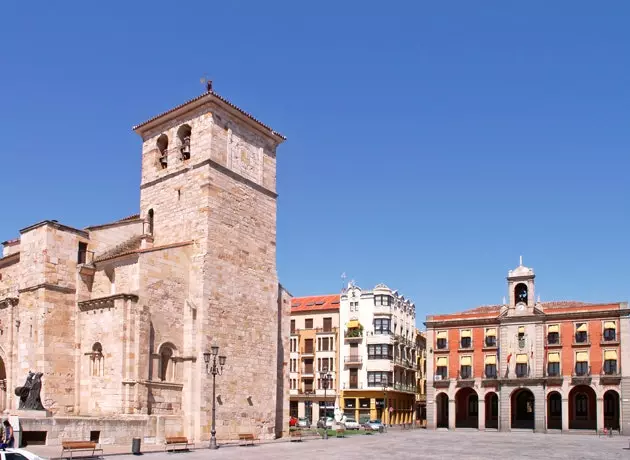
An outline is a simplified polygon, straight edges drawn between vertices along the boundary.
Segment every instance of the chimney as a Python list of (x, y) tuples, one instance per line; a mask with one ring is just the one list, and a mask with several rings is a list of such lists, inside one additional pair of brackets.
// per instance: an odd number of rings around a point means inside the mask
[(212, 92), (212, 82), (213, 81), (209, 80), (206, 82), (207, 92)]

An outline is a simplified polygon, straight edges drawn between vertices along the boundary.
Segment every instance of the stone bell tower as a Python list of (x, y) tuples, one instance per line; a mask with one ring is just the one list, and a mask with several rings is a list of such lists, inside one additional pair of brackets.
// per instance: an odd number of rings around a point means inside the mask
[(508, 309), (508, 316), (525, 315), (530, 315), (534, 313), (535, 299), (535, 277), (534, 270), (523, 265), (522, 260), (520, 256), (519, 266), (513, 270), (510, 270), (507, 277), (509, 298)]
[[(150, 260), (139, 270), (150, 279), (141, 281), (141, 297), (151, 309), (151, 354), (160, 355), (159, 344), (167, 343), (182, 374), (175, 390), (181, 391), (181, 406), (185, 419), (184, 434), (199, 441), (210, 437), (210, 415), (212, 411), (212, 376), (208, 377), (202, 354), (216, 344), (227, 359), (223, 375), (217, 378), (217, 439), (232, 439), (241, 430), (252, 432), (264, 439), (274, 438), (278, 430), (277, 409), (288, 404), (277, 397), (278, 369), (283, 360), (278, 331), (286, 319), (278, 307), (278, 281), (276, 265), (276, 148), (285, 140), (283, 136), (215, 92), (209, 83), (206, 92), (135, 127), (143, 142), (140, 212), (145, 222), (145, 249), (152, 254), (162, 248), (183, 247), (182, 254), (158, 267)], [(182, 274), (180, 267), (188, 267)]]

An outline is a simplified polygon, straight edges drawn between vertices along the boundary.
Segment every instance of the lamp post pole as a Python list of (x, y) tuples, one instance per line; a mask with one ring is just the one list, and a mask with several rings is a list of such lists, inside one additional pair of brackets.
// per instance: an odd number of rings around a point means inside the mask
[(306, 403), (306, 417), (308, 421), (309, 425), (312, 424), (311, 415), (312, 410), (310, 400), (310, 396), (312, 392), (308, 390), (305, 391)]
[[(212, 404), (211, 437), (209, 447), (211, 449), (217, 449), (218, 447), (216, 440), (216, 375), (222, 375), (224, 366), (226, 362), (226, 356), (218, 356), (219, 348), (216, 344), (211, 347), (211, 352), (204, 352), (203, 355), (207, 374), (212, 374)], [(217, 363), (217, 356), (218, 358), (218, 366)]]
[(324, 390), (324, 396), (325, 410), (324, 415), (325, 413), (324, 420), (324, 434), (323, 439), (328, 439), (328, 432), (327, 425), (328, 411), (327, 407), (328, 407), (326, 398), (327, 394), (327, 391), (331, 377), (332, 377), (330, 373), (326, 372), (320, 372), (320, 376)]

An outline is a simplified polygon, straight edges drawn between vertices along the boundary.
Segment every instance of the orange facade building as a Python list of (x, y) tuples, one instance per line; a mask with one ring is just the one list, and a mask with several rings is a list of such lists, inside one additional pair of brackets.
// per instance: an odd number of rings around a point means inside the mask
[(618, 430), (630, 435), (630, 371), (630, 353), (622, 347), (630, 341), (630, 311), (626, 302), (597, 304), (570, 301), (546, 302), (535, 301), (534, 271), (521, 265), (507, 274), (509, 301), (502, 305), (486, 306), (455, 314), (427, 316), (427, 423), (429, 428), (468, 428), (509, 430), (513, 429), (554, 430)]

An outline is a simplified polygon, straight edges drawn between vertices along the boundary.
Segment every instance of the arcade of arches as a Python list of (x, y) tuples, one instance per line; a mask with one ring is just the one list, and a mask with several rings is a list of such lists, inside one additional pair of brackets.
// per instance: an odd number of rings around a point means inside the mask
[[(527, 388), (518, 388), (511, 391), (509, 398), (510, 407), (508, 423), (499, 427), (499, 396), (494, 390), (479, 394), (473, 387), (465, 387), (457, 390), (452, 400), (446, 392), (439, 392), (435, 397), (436, 428), (519, 429), (535, 429), (536, 400), (533, 392)], [(620, 395), (614, 388), (605, 391), (602, 398), (598, 399), (593, 388), (587, 385), (576, 385), (569, 391), (568, 398), (564, 399), (559, 391), (548, 391), (545, 403), (545, 430), (585, 430), (620, 429)]]

